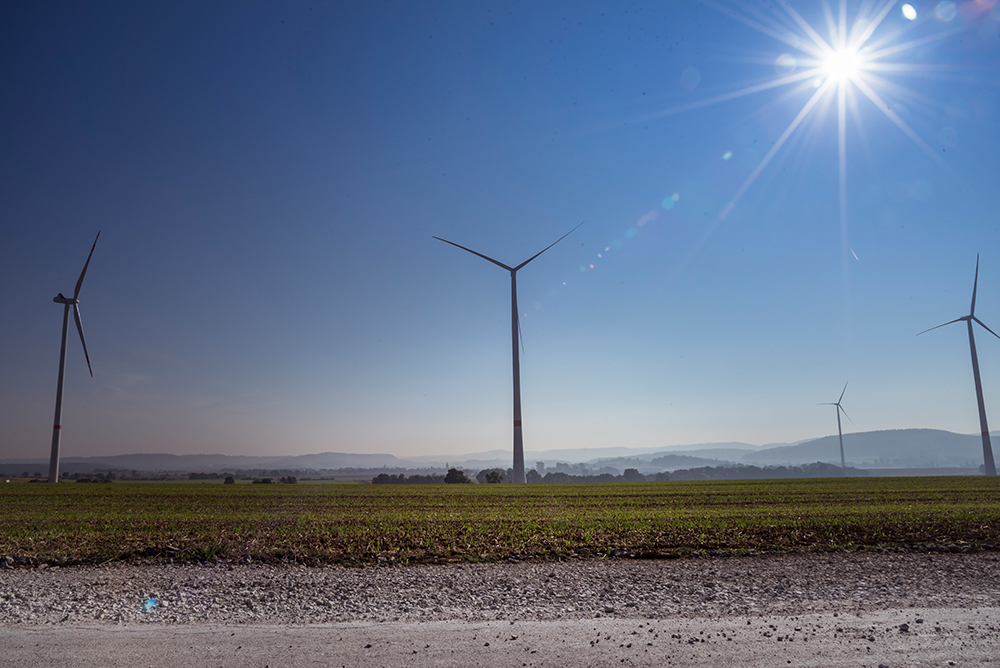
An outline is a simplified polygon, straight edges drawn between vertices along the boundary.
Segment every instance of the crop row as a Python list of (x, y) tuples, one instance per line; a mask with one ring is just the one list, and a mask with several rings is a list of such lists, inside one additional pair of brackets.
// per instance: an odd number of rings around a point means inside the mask
[(995, 478), (944, 477), (936, 478), (881, 478), (551, 485), (303, 486), (237, 486), (216, 484), (0, 485), (0, 554), (53, 563), (105, 562), (153, 555), (160, 558), (297, 560), (311, 563), (490, 561), (515, 555), (548, 558), (566, 555), (633, 554), (643, 556), (672, 556), (701, 550), (750, 551), (841, 548), (965, 542), (992, 549), (1000, 549), (1000, 484)]

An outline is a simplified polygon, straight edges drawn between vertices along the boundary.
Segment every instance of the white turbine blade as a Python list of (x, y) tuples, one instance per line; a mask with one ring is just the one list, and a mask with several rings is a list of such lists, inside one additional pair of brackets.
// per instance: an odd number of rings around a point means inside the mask
[(840, 402), (843, 398), (844, 394), (846, 391), (847, 384), (850, 382), (848, 380), (848, 383), (845, 383), (845, 386), (839, 399), (838, 400), (837, 404), (839, 405)]
[(850, 421), (852, 425), (854, 424), (844, 408), (838, 404), (838, 409), (843, 412), (844, 416)]
[(918, 333), (917, 336), (922, 334), (947, 325), (962, 321), (964, 319), (960, 318), (939, 325), (928, 329)]
[(972, 319), (989, 332), (998, 338), (1000, 338), (1000, 335), (998, 335), (994, 332), (977, 318), (976, 319), (973, 315)]
[(457, 247), (459, 248), (491, 262), (509, 271), (514, 271), (514, 269), (496, 260), (485, 255), (445, 239), (439, 237), (433, 236), (436, 239)]
[(518, 337), (521, 345), (523, 355), (525, 351), (523, 340), (523, 335), (520, 326), (520, 320), (518, 315), (517, 319)]
[(517, 271), (529, 263), (563, 239), (581, 226), (584, 223), (582, 222), (575, 227), (551, 244), (541, 251), (519, 265), (512, 270)]
[(93, 377), (91, 365), (89, 359), (89, 354), (87, 348), (78, 304), (74, 303), (73, 306), (73, 311), (75, 320), (80, 337), (88, 367), (91, 376)]
[(92, 248), (74, 290), (73, 299), (77, 299), (81, 289), (84, 278), (86, 273), (100, 233), (99, 231), (92, 246)]
[(970, 309), (970, 316), (974, 316), (977, 289), (978, 279), (978, 274), (979, 256), (977, 253), (977, 260), (974, 283), (974, 287)]

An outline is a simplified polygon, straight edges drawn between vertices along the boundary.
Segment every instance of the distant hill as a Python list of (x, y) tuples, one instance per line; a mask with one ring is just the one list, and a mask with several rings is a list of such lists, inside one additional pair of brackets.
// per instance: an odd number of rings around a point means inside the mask
[(650, 461), (650, 466), (658, 471), (671, 471), (684, 468), (684, 469), (704, 467), (709, 466), (717, 466), (741, 461), (740, 459), (732, 458), (724, 458), (726, 459), (698, 457), (682, 454), (668, 454), (656, 457)]
[[(96, 457), (65, 457), (60, 460), (61, 471), (87, 473), (97, 470), (135, 470), (149, 472), (187, 472), (251, 470), (256, 469), (291, 470), (308, 470), (356, 468), (361, 469), (394, 468), (404, 469), (419, 466), (389, 454), (326, 453), (292, 456), (277, 456), (177, 455), (162, 453), (136, 454)], [(0, 460), (0, 470), (11, 474), (29, 469), (48, 472), (48, 459), (20, 459), (16, 460)]]
[[(389, 454), (365, 454), (329, 452), (292, 456), (177, 455), (161, 453), (92, 457), (64, 457), (60, 469), (71, 473), (115, 470), (157, 472), (202, 472), (264, 469), (271, 470), (326, 470), (349, 469), (404, 471), (423, 471), (443, 468), (446, 463), (473, 473), (483, 469), (510, 466), (511, 454), (507, 449), (464, 455), (402, 458)], [(542, 460), (550, 470), (558, 463), (583, 464), (590, 470), (635, 468), (644, 474), (687, 468), (740, 464), (761, 466), (800, 465), (821, 462), (840, 464), (838, 436), (833, 435), (794, 444), (759, 447), (744, 443), (717, 443), (644, 449), (615, 447), (591, 449), (568, 449), (526, 452), (525, 463), (529, 469)], [(884, 469), (978, 468), (982, 463), (981, 437), (929, 429), (905, 429), (844, 434), (844, 445), (847, 464), (859, 468)], [(47, 471), (48, 458), (0, 460), (0, 472), (12, 475)], [(993, 435), (994, 453), (1000, 457), (1000, 431)]]
[[(947, 467), (979, 467), (983, 459), (981, 436), (977, 435), (963, 435), (941, 430), (923, 429), (904, 429), (844, 434), (845, 459), (849, 465), (870, 468), (924, 468)], [(760, 465), (799, 464), (820, 461), (840, 463), (838, 435), (832, 435), (795, 445), (771, 448), (745, 454), (741, 462)], [(1000, 443), (997, 438), (991, 438), (995, 454)]]

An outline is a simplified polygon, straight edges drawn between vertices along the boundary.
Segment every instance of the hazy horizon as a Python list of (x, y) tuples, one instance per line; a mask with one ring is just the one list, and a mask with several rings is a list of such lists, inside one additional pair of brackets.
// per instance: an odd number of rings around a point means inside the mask
[[(62, 310), (51, 298), (71, 292), (97, 231), (102, 231), (79, 299), (94, 376), (69, 325), (62, 457), (143, 453), (264, 455), (351, 452), (418, 456), (511, 449), (510, 292), (507, 272), (431, 237), (441, 236), (507, 263), (520, 264), (582, 221), (581, 228), (518, 273), (525, 452), (614, 445), (642, 449), (715, 442), (791, 443), (836, 433), (835, 402), (846, 382), (844, 433), (919, 427), (973, 434), (979, 426), (966, 331), (960, 323), (918, 337), (917, 332), (967, 314), (980, 253), (976, 316), (1000, 332), (1000, 244), (995, 183), (1000, 157), (1000, 3), (915, 3), (912, 21), (895, 2), (879, 22), (870, 3), (845, 3), (848, 35), (874, 25), (853, 80), (816, 61), (817, 37), (835, 43), (822, 3), (802, 0), (790, 12), (764, 3), (694, 3), (665, 7), (558, 2), (539, 6), (260, 5), (13, 5), (0, 22), (4, 231), (0, 241), (0, 452), (4, 458), (47, 458), (51, 439)], [(1000, 428), (1000, 341), (981, 329), (976, 332), (987, 412)]]

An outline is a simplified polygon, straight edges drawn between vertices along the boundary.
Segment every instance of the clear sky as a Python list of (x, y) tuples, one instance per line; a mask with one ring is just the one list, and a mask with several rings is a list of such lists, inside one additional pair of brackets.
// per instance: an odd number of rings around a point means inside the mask
[[(449, 454), (511, 447), (510, 278), (502, 269), (431, 237), (441, 236), (515, 266), (583, 221), (582, 227), (518, 273), (525, 448), (652, 447), (715, 441), (787, 442), (835, 433), (834, 402), (847, 381), (845, 431), (924, 427), (971, 433), (979, 430), (965, 324), (916, 336), (916, 332), (968, 313), (977, 253), (981, 253), (977, 317), (1000, 332), (1000, 5), (990, 1), (846, 3), (846, 39), (837, 37), (842, 5), (803, 1), (747, 3), (514, 2), (390, 3), (10, 3), (0, 16), (0, 457), (48, 457), (62, 310), (51, 298), (72, 290), (97, 231), (102, 231), (80, 298), (94, 378), (70, 323), (62, 456), (134, 453), (298, 454), (323, 451)], [(1000, 341), (979, 328), (977, 338), (988, 413), (1000, 429)], [(843, 69), (821, 55), (850, 43)]]

